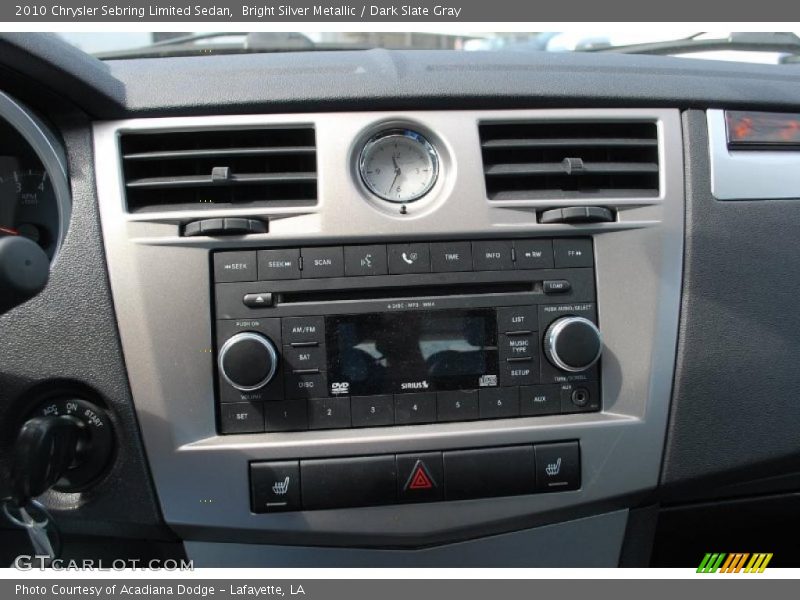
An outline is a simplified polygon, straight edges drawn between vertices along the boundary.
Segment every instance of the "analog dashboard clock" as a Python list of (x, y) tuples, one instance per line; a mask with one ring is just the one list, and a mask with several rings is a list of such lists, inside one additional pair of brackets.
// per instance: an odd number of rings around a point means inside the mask
[(372, 137), (362, 148), (359, 159), (359, 169), (362, 180), (371, 193), (384, 200), (400, 204), (412, 202), (420, 199), (430, 191), (436, 182), (439, 170), (439, 159), (437, 151), (427, 139), (417, 132), (406, 129), (393, 129), (383, 131)]

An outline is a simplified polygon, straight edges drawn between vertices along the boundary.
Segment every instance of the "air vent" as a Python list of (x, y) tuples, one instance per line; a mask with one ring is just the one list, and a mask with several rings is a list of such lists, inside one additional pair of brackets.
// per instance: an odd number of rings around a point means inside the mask
[(286, 127), (280, 128), (213, 130), (202, 131), (129, 133), (121, 136), (121, 146), (128, 211), (176, 210), (206, 208), (307, 206), (315, 204), (317, 197), (317, 182), (315, 133), (313, 127)]
[(659, 183), (658, 141), (656, 124), (651, 122), (516, 122), (512, 123), (484, 123), (479, 126), (487, 194), (493, 200), (579, 199), (658, 196)]

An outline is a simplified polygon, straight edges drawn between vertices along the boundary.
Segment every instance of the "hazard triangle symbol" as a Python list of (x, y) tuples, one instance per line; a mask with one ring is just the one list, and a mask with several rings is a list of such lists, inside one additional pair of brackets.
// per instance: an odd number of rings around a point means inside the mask
[(426, 490), (434, 488), (435, 486), (433, 479), (427, 470), (423, 462), (419, 459), (414, 467), (406, 485), (406, 490)]

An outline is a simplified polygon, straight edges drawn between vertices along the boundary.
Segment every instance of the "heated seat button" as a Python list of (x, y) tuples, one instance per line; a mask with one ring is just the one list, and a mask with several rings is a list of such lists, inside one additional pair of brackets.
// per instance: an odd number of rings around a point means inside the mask
[(588, 267), (592, 267), (594, 262), (592, 240), (589, 238), (567, 238), (553, 240), (554, 256), (554, 263), (556, 268)]
[(392, 394), (386, 395), (362, 396), (352, 396), (351, 401), (352, 427), (358, 427), (387, 426), (394, 424), (394, 400)]
[(433, 272), (441, 273), (446, 272), (456, 272), (471, 271), (473, 267), (472, 260), (472, 248), (470, 242), (444, 242), (431, 244), (431, 259)]
[(445, 479), (445, 499), (456, 500), (487, 497), (519, 495), (532, 493), (535, 489), (535, 472), (533, 446), (526, 446), (454, 451), (443, 452)]
[(331, 398), (313, 398), (309, 400), (309, 429), (324, 429), (349, 428), (351, 424), (350, 397), (333, 397)]
[(257, 276), (256, 259), (256, 251), (241, 251), (239, 252), (219, 252), (214, 254), (214, 277), (216, 283), (233, 282), (255, 281)]
[(437, 393), (437, 417), (439, 422), (475, 420), (479, 418), (478, 391), (447, 391)]
[(296, 279), (300, 278), (300, 251), (297, 249), (281, 249), (277, 250), (264, 250), (258, 252), (258, 272), (259, 280), (279, 280)]
[(547, 444), (538, 444), (533, 447), (535, 451), (537, 490), (542, 491), (561, 491), (578, 489), (581, 485), (581, 474), (580, 451), (579, 442), (570, 442)]
[(516, 261), (514, 266), (518, 269), (544, 269), (553, 268), (554, 264), (552, 240), (516, 240), (514, 243)]
[(442, 452), (430, 452), (419, 454), (403, 454), (397, 455), (397, 490), (398, 500), (402, 502), (418, 502), (442, 500), (444, 496), (444, 477)]
[(402, 274), (427, 273), (431, 271), (430, 248), (428, 243), (412, 243), (406, 244), (388, 245), (388, 268), (390, 274)]
[(220, 404), (220, 433), (225, 434), (255, 433), (264, 431), (264, 410), (263, 403), (237, 402)]
[(281, 461), (279, 462), (259, 462), (250, 464), (251, 506), (253, 513), (263, 513), (301, 510), (300, 468), (299, 461)]
[(390, 504), (396, 502), (396, 461), (393, 455), (345, 458), (301, 460), (301, 473), (303, 508), (308, 509), (322, 509)]
[(340, 277), (344, 276), (344, 267), (343, 250), (341, 246), (336, 247), (306, 248), (301, 249), (302, 263), (302, 278), (321, 278)]
[(514, 268), (514, 264), (512, 258), (512, 242), (508, 241), (489, 241), (485, 242), (473, 242), (473, 261), (475, 270), (487, 271), (504, 270), (509, 270)]
[(520, 415), (519, 392), (517, 387), (505, 387), (503, 388), (489, 388), (480, 390), (479, 406), (480, 416), (481, 419), (490, 419), (516, 417)]
[(413, 424), (432, 423), (436, 421), (437, 409), (436, 393), (430, 392), (412, 393), (395, 395), (395, 423), (399, 425), (402, 424)]

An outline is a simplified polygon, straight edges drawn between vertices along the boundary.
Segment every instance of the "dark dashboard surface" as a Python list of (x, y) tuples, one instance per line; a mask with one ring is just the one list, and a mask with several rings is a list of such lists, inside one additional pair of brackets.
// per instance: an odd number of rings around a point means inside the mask
[(701, 500), (797, 490), (800, 450), (797, 362), (800, 358), (796, 304), (798, 285), (800, 210), (792, 201), (718, 202), (711, 194), (704, 111), (711, 108), (797, 111), (800, 107), (800, 67), (750, 65), (667, 58), (595, 54), (537, 54), (389, 51), (294, 53), (99, 62), (48, 35), (4, 34), (0, 36), (0, 72), (5, 74), (3, 90), (36, 109), (60, 134), (68, 152), (74, 207), (70, 230), (59, 261), (54, 266), (48, 293), (0, 318), (3, 360), (0, 366), (0, 421), (7, 436), (24, 396), (43, 375), (97, 391), (116, 412), (123, 443), (116, 469), (90, 500), (58, 496), (52, 500), (73, 513), (68, 528), (80, 533), (101, 523), (103, 533), (115, 532), (122, 522), (132, 526), (121, 533), (133, 536), (143, 526), (151, 537), (170, 537), (163, 527), (139, 435), (117, 330), (99, 225), (90, 131), (94, 120), (144, 117), (324, 111), (536, 108), (665, 107), (681, 109), (685, 153), (686, 209), (683, 293), (674, 386), (660, 488), (649, 501), (679, 504)]

